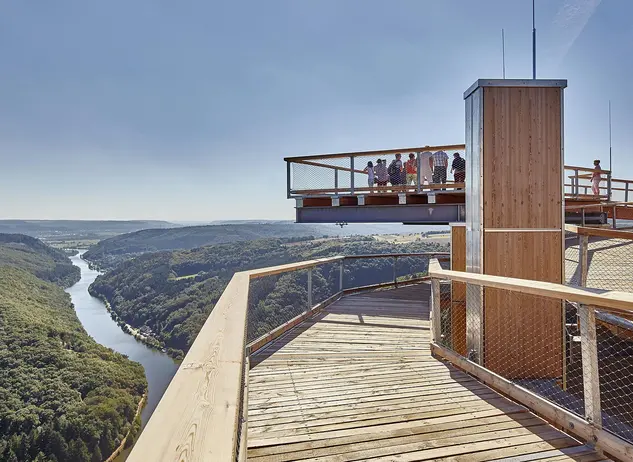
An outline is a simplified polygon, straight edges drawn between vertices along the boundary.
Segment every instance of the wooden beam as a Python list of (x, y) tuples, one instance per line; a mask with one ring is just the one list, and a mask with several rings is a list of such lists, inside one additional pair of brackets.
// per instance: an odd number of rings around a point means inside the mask
[(477, 364), (472, 362), (433, 342), (431, 348), (433, 354), (449, 361), (459, 368), (472, 375), (485, 384), (517, 401), (556, 425), (561, 427), (565, 432), (576, 435), (603, 451), (608, 453), (622, 460), (633, 460), (633, 445), (613, 434), (591, 425), (586, 421), (578, 416), (494, 373)]
[(332, 158), (352, 157), (386, 155), (400, 153), (418, 152), (446, 150), (465, 150), (465, 144), (453, 144), (451, 145), (427, 146), (380, 150), (340, 153), (336, 153), (313, 155), (306, 156), (288, 157), (284, 158), (285, 161), (310, 160)]
[(240, 413), (242, 394), (242, 377), (244, 364), (245, 326), (248, 301), (248, 285), (249, 277), (247, 273), (236, 273), (231, 280), (206, 321), (146, 426), (128, 459), (131, 462), (160, 461), (222, 461), (235, 460), (237, 452), (237, 430), (240, 424)]
[(331, 169), (357, 173), (362, 174), (367, 174), (367, 172), (360, 170), (337, 166), (329, 165), (316, 162), (301, 160), (296, 160), (291, 163), (308, 165), (318, 167), (327, 168)]
[(572, 301), (584, 304), (611, 308), (622, 313), (629, 314), (633, 313), (633, 293), (617, 291), (610, 291), (595, 289), (588, 289), (553, 283), (474, 273), (462, 272), (438, 269), (439, 263), (434, 263), (432, 259), (429, 265), (429, 275), (436, 278), (445, 279), (473, 284), (481, 286), (508, 290), (520, 293)]
[(604, 228), (598, 228), (584, 227), (572, 225), (566, 225), (564, 230), (580, 235), (601, 237), (619, 239), (624, 239), (633, 240), (633, 232)]
[[(581, 167), (565, 165), (564, 168), (566, 170), (575, 170), (587, 172), (593, 172), (596, 170), (593, 168)], [(603, 174), (608, 174), (612, 172), (609, 170), (602, 169), (599, 171)]]

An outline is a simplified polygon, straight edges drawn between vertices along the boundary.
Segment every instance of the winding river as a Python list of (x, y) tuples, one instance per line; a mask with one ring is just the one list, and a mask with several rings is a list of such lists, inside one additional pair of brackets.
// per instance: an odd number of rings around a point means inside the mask
[[(81, 280), (66, 290), (70, 295), (78, 317), (88, 334), (101, 344), (127, 356), (132, 360), (140, 363), (144, 367), (148, 383), (148, 396), (147, 403), (141, 414), (142, 425), (144, 426), (153, 412), (175, 373), (178, 367), (177, 363), (164, 353), (150, 348), (122, 330), (111, 318), (103, 302), (88, 293), (88, 288), (100, 273), (91, 269), (79, 254), (71, 257), (72, 262), (81, 269)], [(124, 459), (129, 451), (125, 451), (122, 458), (118, 458), (117, 461)]]

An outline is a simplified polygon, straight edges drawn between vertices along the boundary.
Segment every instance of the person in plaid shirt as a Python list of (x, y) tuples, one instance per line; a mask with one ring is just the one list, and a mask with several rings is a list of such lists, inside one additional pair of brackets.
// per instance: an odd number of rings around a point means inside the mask
[(441, 184), (445, 184), (447, 176), (448, 156), (445, 151), (438, 151), (433, 154), (429, 160), (429, 163), (433, 173), (433, 183)]

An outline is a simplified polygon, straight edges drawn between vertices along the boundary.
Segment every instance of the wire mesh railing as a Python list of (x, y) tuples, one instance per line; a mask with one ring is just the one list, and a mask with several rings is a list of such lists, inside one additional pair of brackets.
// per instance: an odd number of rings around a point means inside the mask
[(421, 193), (425, 191), (444, 190), (463, 190), (465, 178), (464, 145), (445, 145), (363, 152), (287, 158), (287, 183), (288, 197), (317, 195), (370, 194), (389, 193)]
[(593, 168), (570, 166), (566, 165), (564, 168), (564, 177), (565, 195), (569, 198), (591, 198), (608, 200), (612, 199), (613, 188), (611, 174), (610, 170), (597, 170)]
[[(470, 372), (487, 371), (500, 380), (495, 384), (506, 384), (515, 392), (513, 397), (521, 397), (529, 407), (536, 397), (551, 405), (553, 419), (564, 415), (554, 409), (562, 409), (590, 428), (585, 434), (605, 430), (616, 436), (619, 443), (631, 450), (633, 441), (633, 323), (627, 319), (633, 312), (633, 295), (612, 290), (607, 296), (599, 292), (540, 282), (431, 269), (433, 290), (432, 317), (434, 341), (447, 355), (447, 359), (474, 366)], [(563, 418), (559, 423), (570, 424)]]

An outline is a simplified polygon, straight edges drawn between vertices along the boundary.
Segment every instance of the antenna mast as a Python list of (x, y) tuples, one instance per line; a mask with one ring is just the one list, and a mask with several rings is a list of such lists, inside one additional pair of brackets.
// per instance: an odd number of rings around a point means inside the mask
[(502, 27), (502, 65), (503, 79), (505, 79), (505, 43), (504, 34), (504, 30)]
[(536, 39), (535, 16), (535, 0), (532, 1), (533, 4), (532, 7), (532, 20), (533, 25), (532, 38), (533, 57), (533, 61), (532, 63), (533, 67), (532, 78), (536, 80)]

